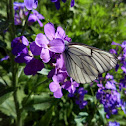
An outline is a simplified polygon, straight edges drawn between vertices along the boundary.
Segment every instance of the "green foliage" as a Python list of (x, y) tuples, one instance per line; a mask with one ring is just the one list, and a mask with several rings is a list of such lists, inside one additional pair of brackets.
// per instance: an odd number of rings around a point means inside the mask
[[(97, 86), (94, 84), (91, 89), (89, 85), (84, 85), (84, 87), (88, 92), (84, 99), (88, 101), (88, 105), (84, 109), (80, 110), (74, 99), (68, 97), (68, 92), (63, 92), (64, 96), (60, 99), (55, 99), (49, 89), (49, 83), (52, 81), (47, 78), (48, 73), (52, 68), (45, 64), (45, 68), (34, 76), (26, 76), (23, 70), (26, 64), (20, 64), (17, 71), (18, 75), (17, 74), (18, 83), (16, 87), (12, 86), (13, 81), (12, 72), (11, 59), (6, 61), (0, 62), (0, 125), (5, 126), (9, 125), (12, 126), (16, 123), (17, 119), (17, 108), (21, 114), (21, 118), (23, 126), (43, 126), (41, 125), (50, 126), (48, 125), (55, 126), (82, 126), (86, 125), (91, 126), (103, 126), (107, 125), (108, 121), (118, 121), (121, 126), (125, 126), (126, 124), (125, 120), (126, 116), (122, 110), (119, 111), (118, 115), (113, 116), (109, 119), (106, 119), (104, 109), (102, 105), (100, 105), (96, 98), (95, 94), (97, 90)], [(114, 41), (120, 43), (126, 39), (126, 4), (121, 0), (116, 1), (112, 0), (107, 0), (103, 1), (99, 0), (75, 0), (75, 6), (72, 8), (70, 8), (70, 0), (65, 3), (61, 2), (61, 8), (57, 11), (54, 4), (49, 1), (51, 0), (39, 0), (38, 8), (36, 9), (46, 18), (43, 22), (44, 26), (48, 21), (52, 22), (56, 26), (62, 26), (68, 36), (71, 37), (73, 42), (78, 42), (93, 46), (109, 51), (111, 48), (111, 42)], [(6, 13), (6, 9), (9, 11), (6, 7), (7, 1), (1, 0), (0, 3), (1, 10), (0, 11), (0, 59), (7, 55), (11, 56), (11, 35), (9, 34), (12, 23)], [(27, 25), (27, 30), (23, 33), (31, 43), (35, 38), (38, 33), (44, 33), (44, 27), (41, 28), (38, 23), (36, 23), (30, 27)], [(17, 30), (16, 31), (16, 37), (21, 35), (21, 26), (15, 26)], [(117, 81), (120, 79), (122, 71), (120, 68), (115, 75)], [(14, 94), (16, 92), (17, 98), (19, 105), (17, 104), (18, 108), (15, 107), (15, 103)], [(19, 1), (23, 3), (23, 0)], [(114, 71), (109, 71), (112, 73)]]

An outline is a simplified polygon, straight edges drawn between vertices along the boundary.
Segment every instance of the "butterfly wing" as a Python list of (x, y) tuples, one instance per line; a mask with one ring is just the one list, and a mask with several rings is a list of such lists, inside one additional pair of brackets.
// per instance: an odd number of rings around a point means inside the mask
[(117, 61), (116, 57), (112, 54), (108, 52), (92, 47), (85, 45), (78, 44), (72, 43), (68, 43), (70, 44), (66, 45), (66, 49), (63, 55), (64, 55), (64, 58), (67, 71), (70, 77), (72, 77), (76, 82), (81, 83), (89, 83), (96, 79), (96, 77), (99, 75), (97, 74), (103, 73), (111, 69), (116, 66), (117, 62)]

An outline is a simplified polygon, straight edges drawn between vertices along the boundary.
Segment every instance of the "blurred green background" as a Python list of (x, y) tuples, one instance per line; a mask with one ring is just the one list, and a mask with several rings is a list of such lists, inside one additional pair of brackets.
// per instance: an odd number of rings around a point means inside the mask
[[(64, 91), (64, 96), (60, 99), (55, 99), (49, 89), (49, 84), (52, 80), (47, 79), (48, 70), (52, 69), (47, 64), (45, 71), (41, 72), (34, 76), (28, 76), (24, 75), (23, 69), (26, 65), (21, 63), (18, 67), (18, 81), (17, 90), (19, 105), (20, 110), (21, 108), (21, 118), (24, 126), (49, 126), (47, 125), (56, 126), (65, 126), (63, 125), (72, 126), (107, 126), (108, 121), (118, 121), (122, 126), (126, 126), (126, 116), (123, 111), (119, 111), (118, 115), (111, 116), (111, 119), (106, 119), (104, 110), (102, 105), (95, 104), (96, 98), (92, 93), (89, 84), (82, 85), (89, 92), (85, 96), (85, 100), (88, 100), (88, 105), (84, 109), (80, 110), (78, 105), (75, 104), (75, 100), (68, 97), (68, 93)], [(54, 3), (49, 0), (39, 0), (37, 10), (40, 13), (46, 18), (42, 21), (44, 25), (49, 22), (53, 23), (56, 27), (60, 26), (66, 31), (66, 35), (72, 39), (72, 42), (77, 42), (82, 43), (99, 48), (108, 51), (112, 48), (111, 44), (113, 40), (115, 42), (122, 43), (126, 38), (126, 0), (103, 0), (105, 1), (97, 0), (75, 0), (75, 6), (70, 9), (70, 0), (65, 3), (61, 1), (61, 5), (60, 10), (56, 10)], [(0, 62), (0, 126), (13, 126), (15, 122), (16, 117), (16, 113), (15, 106), (13, 100), (13, 94), (14, 90), (11, 84), (12, 79), (11, 66), (10, 60)], [(6, 7), (6, 0), (1, 0), (0, 5), (0, 59), (7, 55), (11, 52), (11, 43), (10, 39), (11, 37), (8, 32), (4, 33), (3, 31), (7, 29), (12, 22), (7, 22)], [(36, 23), (28, 28), (25, 35), (31, 43), (35, 38), (38, 33), (44, 33), (43, 27), (41, 28), (38, 23)], [(93, 85), (93, 89), (94, 95), (97, 91), (97, 86)], [(20, 32), (20, 27), (16, 25), (17, 29), (17, 37)], [(119, 71), (116, 74), (117, 81), (120, 75)], [(23, 0), (20, 0), (16, 2), (23, 2)]]

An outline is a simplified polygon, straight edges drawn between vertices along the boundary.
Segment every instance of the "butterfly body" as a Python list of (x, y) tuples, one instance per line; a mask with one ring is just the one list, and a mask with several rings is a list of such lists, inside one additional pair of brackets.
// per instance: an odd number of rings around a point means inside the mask
[(116, 57), (112, 54), (108, 52), (98, 49), (94, 47), (89, 46), (82, 44), (72, 43), (68, 43), (64, 46), (66, 47), (63, 56), (64, 54), (65, 65), (68, 73), (70, 77), (72, 77), (76, 82), (81, 83), (89, 83), (96, 79), (97, 75), (103, 73), (115, 67), (117, 63), (117, 61)]

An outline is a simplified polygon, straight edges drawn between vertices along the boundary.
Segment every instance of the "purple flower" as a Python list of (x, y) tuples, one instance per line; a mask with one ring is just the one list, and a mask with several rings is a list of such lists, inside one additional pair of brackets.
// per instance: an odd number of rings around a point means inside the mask
[(118, 71), (119, 67), (119, 64), (117, 64), (115, 68), (115, 71)]
[(73, 95), (75, 93), (76, 89), (76, 87), (79, 87), (79, 84), (75, 81), (71, 80), (73, 79), (71, 77), (70, 81), (68, 81), (64, 82), (64, 89), (68, 90), (69, 93)]
[[(60, 8), (60, 0), (51, 0), (51, 2), (54, 2), (57, 10), (61, 9)], [(65, 3), (67, 1), (65, 0), (61, 0)]]
[[(51, 56), (51, 52), (57, 53), (61, 53), (64, 52), (65, 48), (64, 42), (63, 40), (59, 38), (55, 38), (55, 30), (54, 26), (50, 23), (47, 23), (44, 27), (44, 29), (45, 35), (41, 34), (43, 33), (39, 33), (36, 37), (35, 42), (37, 46), (41, 47), (41, 50), (40, 57), (43, 61), (44, 62), (46, 63), (49, 62), (50, 58), (51, 60), (50, 54)], [(48, 40), (47, 38), (48, 36)]]
[[(38, 72), (37, 71), (43, 70), (41, 69), (44, 68), (44, 64), (40, 61), (39, 60), (34, 58), (28, 54), (28, 50), (26, 46), (30, 45), (29, 44), (28, 39), (27, 41), (26, 37), (22, 36), (20, 37), (18, 37), (14, 39), (11, 43), (12, 51), (12, 53), (16, 56), (15, 61), (19, 63), (26, 63), (26, 67), (24, 69), (24, 73), (27, 75), (34, 75)], [(33, 42), (31, 45), (32, 45), (35, 43)]]
[(27, 9), (29, 10), (36, 9), (38, 4), (38, 0), (24, 0), (24, 3)]
[(8, 60), (9, 58), (9, 56), (6, 56), (2, 58), (1, 57), (0, 62), (1, 62), (5, 60)]
[(30, 49), (33, 55), (37, 56), (40, 55), (41, 51), (41, 47), (37, 46), (35, 42), (32, 42), (30, 45)]
[(121, 46), (121, 44), (114, 42), (112, 42), (111, 45), (117, 45)]
[(24, 73), (27, 75), (34, 75), (38, 72), (36, 71), (41, 71), (44, 67), (44, 65), (40, 60), (36, 59), (31, 56), (30, 56), (27, 54), (22, 53), (18, 55), (17, 55), (15, 59), (15, 62), (20, 63), (26, 63), (26, 65), (24, 69)]
[(80, 108), (81, 109), (82, 109), (87, 105), (87, 101), (84, 100), (84, 96), (87, 92), (87, 91), (83, 89), (85, 88), (80, 87), (76, 92), (77, 95), (75, 96), (76, 100), (76, 104), (78, 104)]
[(14, 10), (24, 9), (25, 8), (25, 4), (23, 3), (15, 2), (13, 3), (14, 7)]
[(107, 74), (105, 78), (108, 80), (109, 79), (113, 79), (113, 76), (108, 73)]
[(124, 62), (123, 66), (121, 68), (126, 75), (126, 62)]
[(108, 126), (120, 126), (120, 124), (119, 123), (115, 121), (113, 122), (109, 121), (109, 122)]
[(121, 99), (120, 105), (124, 113), (126, 114), (126, 102), (122, 100)]
[(71, 7), (73, 7), (75, 3), (75, 0), (71, 0)]
[(35, 22), (38, 21), (38, 22), (41, 28), (42, 26), (43, 28), (43, 25), (41, 21), (40, 20), (46, 19), (42, 16), (44, 15), (39, 14), (36, 10), (32, 10), (33, 14), (30, 14), (30, 15), (28, 19), (28, 24), (31, 25)]
[(67, 41), (67, 39), (69, 43), (71, 40), (72, 39), (67, 37), (69, 36), (66, 36), (65, 31), (61, 28), (63, 27), (58, 26), (60, 27), (57, 27), (57, 29), (55, 33), (55, 28), (53, 24), (51, 23), (47, 23), (44, 27), (44, 31), (49, 40), (52, 40), (58, 38), (62, 39), (63, 41)]
[[(29, 11), (26, 11), (25, 6), (25, 4), (23, 3), (14, 2), (14, 8), (15, 12), (14, 19), (15, 25), (22, 25), (23, 21), (27, 19), (26, 18), (28, 15)], [(41, 28), (43, 26), (42, 22), (39, 20), (43, 20), (45, 18), (35, 10), (32, 10), (32, 12), (29, 17), (28, 20), (28, 24), (31, 25), (35, 22), (38, 21), (38, 22)], [(32, 3), (33, 2), (37, 3), (39, 1), (35, 0), (24, 0), (29, 3), (29, 1), (31, 5)], [(34, 5), (36, 5), (35, 3)]]
[(122, 48), (126, 48), (126, 41), (124, 41), (121, 45)]
[[(18, 54), (15, 59), (15, 62), (20, 63), (27, 63), (27, 59), (26, 61), (24, 57), (27, 56), (28, 56), (28, 54), (22, 53), (20, 54)], [(30, 58), (30, 60), (31, 60), (31, 59)]]
[(44, 64), (40, 61), (39, 60), (29, 56), (25, 56), (27, 57), (24, 57), (27, 62), (26, 67), (24, 69), (24, 73), (27, 75), (34, 75), (38, 72), (36, 71), (40, 71), (44, 68)]
[(14, 39), (11, 43), (12, 51), (13, 55), (15, 55), (16, 56), (21, 54), (22, 53), (27, 54), (28, 52), (28, 50), (26, 46), (30, 45), (29, 44), (29, 43), (26, 37), (22, 36), (20, 37), (18, 37)]
[[(117, 114), (118, 113), (118, 109), (117, 108), (119, 107), (121, 99), (120, 101), (120, 95), (116, 90), (112, 90), (110, 91), (103, 86), (99, 88), (97, 93), (96, 96), (98, 100), (99, 100), (102, 105), (103, 103), (104, 109), (104, 110), (106, 113), (106, 117), (109, 118), (111, 114)], [(109, 88), (114, 88), (111, 86), (109, 86)]]
[(105, 88), (108, 89), (116, 90), (115, 82), (116, 83), (114, 80), (110, 80), (112, 81), (107, 81), (105, 85)]
[(49, 85), (49, 87), (50, 91), (54, 93), (54, 97), (57, 98), (61, 98), (63, 95), (61, 88), (62, 90), (62, 88), (58, 82), (51, 82)]
[(124, 88), (126, 88), (126, 76), (124, 76), (121, 80), (120, 78), (119, 87), (120, 91)]
[(57, 74), (55, 74), (52, 78), (54, 82), (56, 82), (63, 83), (67, 76), (67, 73), (65, 72), (61, 72)]
[(14, 21), (15, 25), (22, 25), (23, 19), (24, 21), (27, 15), (27, 10), (26, 12), (24, 3), (22, 3), (14, 2), (14, 8), (15, 12), (14, 17)]
[(117, 51), (114, 49), (110, 49), (110, 51), (109, 52), (113, 54), (116, 54), (117, 56)]
[[(60, 8), (60, 0), (51, 0), (51, 2), (54, 2), (57, 10), (61, 9)], [(73, 7), (75, 3), (75, 0), (71, 0), (71, 7)], [(61, 0), (65, 3), (67, 1), (65, 0)]]

